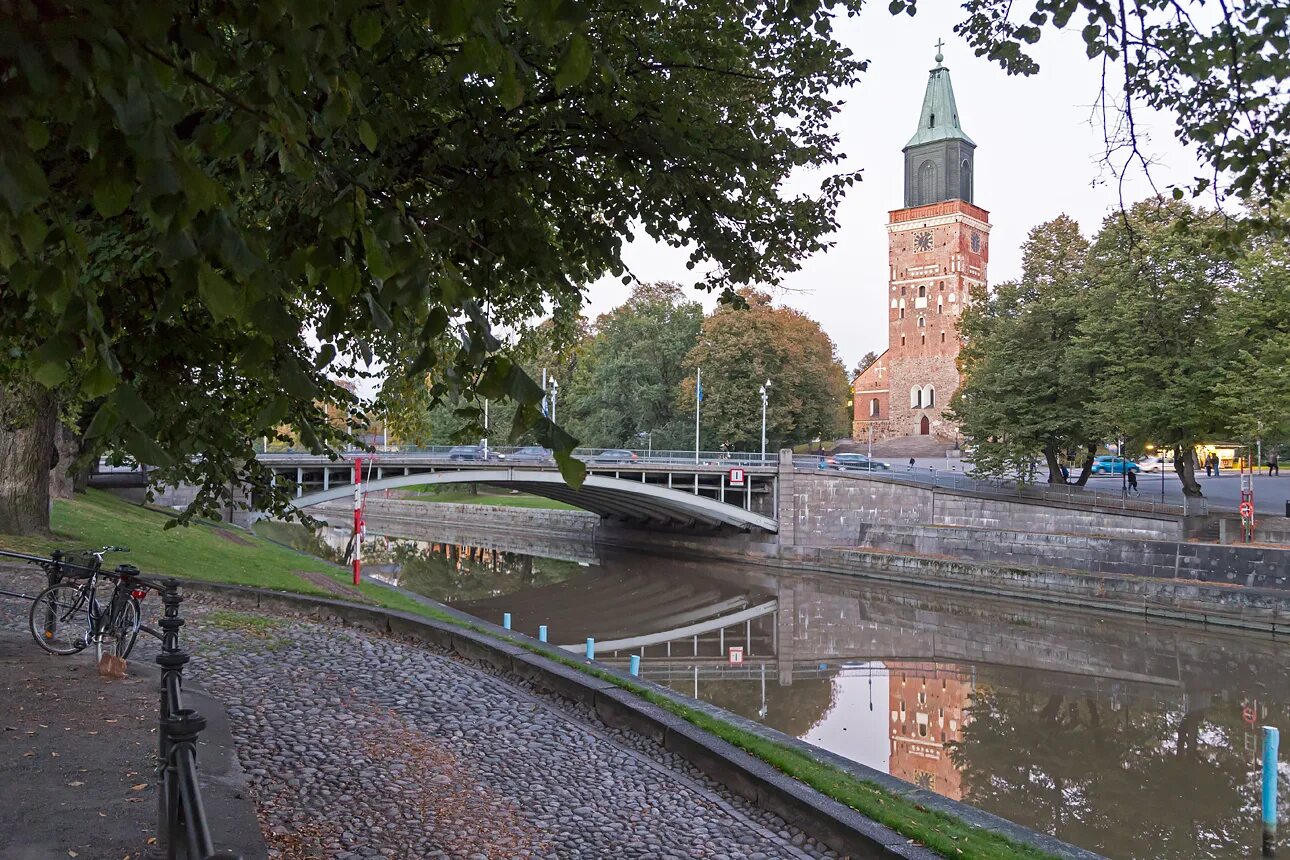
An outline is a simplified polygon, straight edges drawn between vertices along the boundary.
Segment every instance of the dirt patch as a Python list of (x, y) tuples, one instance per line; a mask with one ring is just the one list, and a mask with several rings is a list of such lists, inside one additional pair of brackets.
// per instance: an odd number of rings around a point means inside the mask
[(221, 538), (239, 545), (248, 546), (253, 546), (254, 542), (249, 539), (226, 528), (214, 528), (213, 532)]
[(364, 603), (370, 603), (374, 602), (363, 596), (358, 588), (340, 583), (325, 574), (319, 572), (302, 570), (293, 570), (294, 574), (335, 596), (342, 597), (348, 600)]

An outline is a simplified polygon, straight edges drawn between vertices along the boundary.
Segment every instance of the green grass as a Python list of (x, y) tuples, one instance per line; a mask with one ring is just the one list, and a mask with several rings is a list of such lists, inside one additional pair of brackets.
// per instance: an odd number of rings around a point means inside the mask
[[(128, 561), (148, 573), (336, 597), (299, 575), (297, 571), (321, 572), (339, 584), (349, 582), (345, 569), (243, 531), (205, 522), (162, 531), (168, 515), (132, 505), (106, 493), (93, 490), (83, 497), (54, 503), (51, 538), (17, 538), (0, 534), (0, 548), (29, 552), (47, 552), (57, 548), (94, 547), (112, 544), (130, 546), (132, 553), (112, 558), (112, 562)], [(977, 858), (981, 860), (1052, 860), (1051, 855), (966, 824), (952, 817), (923, 807), (788, 746), (767, 739), (674, 700), (657, 691), (530, 640), (504, 637), (482, 624), (469, 623), (383, 586), (364, 582), (359, 591), (366, 600), (382, 606), (421, 615), (497, 638), (614, 684), (723, 739), (802, 782), (950, 858)], [(219, 609), (208, 616), (213, 626), (250, 633), (274, 643), (282, 620), (251, 613)]]
[(415, 494), (415, 500), (424, 502), (489, 505), (509, 507), (563, 510), (582, 510), (576, 507), (559, 501), (526, 494), (490, 493), (484, 492), (473, 494), (458, 490), (436, 492), (431, 485), (414, 485), (405, 489), (409, 492)]

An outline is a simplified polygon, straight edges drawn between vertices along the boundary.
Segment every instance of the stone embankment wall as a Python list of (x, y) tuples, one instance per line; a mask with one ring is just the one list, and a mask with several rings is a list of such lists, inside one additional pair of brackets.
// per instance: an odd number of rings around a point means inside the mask
[[(368, 497), (365, 501), (365, 516), (368, 521), (395, 524), (431, 524), (451, 527), (538, 533), (548, 535), (557, 533), (564, 537), (576, 537), (592, 540), (600, 521), (599, 515), (582, 511), (428, 502)], [(352, 504), (330, 503), (310, 509), (313, 513), (333, 521), (352, 520)]]
[(995, 498), (963, 491), (923, 486), (897, 481), (828, 472), (813, 473), (799, 471), (792, 476), (791, 491), (781, 493), (781, 535), (785, 518), (792, 514), (792, 546), (834, 546), (857, 545), (864, 526), (895, 525), (956, 526), (1073, 535), (1098, 535), (1153, 540), (1184, 538), (1182, 519), (1175, 516), (1091, 509), (1038, 501)]

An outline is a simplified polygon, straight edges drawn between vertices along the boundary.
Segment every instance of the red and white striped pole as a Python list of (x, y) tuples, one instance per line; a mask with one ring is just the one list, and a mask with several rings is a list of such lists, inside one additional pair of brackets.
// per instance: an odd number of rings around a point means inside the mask
[(361, 486), (362, 474), (362, 459), (355, 456), (353, 472), (354, 498), (354, 549), (352, 565), (353, 583), (356, 587), (361, 581), (361, 556), (363, 523), (362, 522), (362, 490)]

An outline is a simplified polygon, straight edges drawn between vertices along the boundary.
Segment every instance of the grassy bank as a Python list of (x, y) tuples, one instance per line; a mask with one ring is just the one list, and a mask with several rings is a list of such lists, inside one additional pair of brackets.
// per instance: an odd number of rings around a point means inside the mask
[(522, 493), (516, 494), (487, 491), (472, 493), (458, 489), (438, 491), (433, 485), (413, 485), (400, 492), (401, 496), (422, 502), (487, 505), (522, 508), (532, 508), (562, 510), (582, 510), (576, 507), (559, 501)]
[[(241, 530), (205, 523), (163, 531), (168, 515), (139, 507), (98, 491), (53, 505), (52, 537), (24, 540), (0, 534), (0, 548), (42, 553), (57, 549), (126, 545), (132, 553), (108, 558), (112, 564), (128, 561), (148, 573), (366, 601), (389, 608), (411, 612), (496, 637), (497, 631), (482, 624), (467, 623), (380, 585), (366, 583), (354, 590), (345, 569)], [(842, 803), (949, 858), (977, 858), (981, 860), (1051, 860), (1050, 855), (918, 805), (792, 748), (748, 731), (679, 702), (655, 690), (526, 639), (504, 637), (512, 643), (619, 686), (712, 733)], [(215, 624), (268, 630), (277, 620), (262, 621), (252, 614), (226, 612), (215, 615)]]

